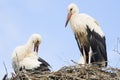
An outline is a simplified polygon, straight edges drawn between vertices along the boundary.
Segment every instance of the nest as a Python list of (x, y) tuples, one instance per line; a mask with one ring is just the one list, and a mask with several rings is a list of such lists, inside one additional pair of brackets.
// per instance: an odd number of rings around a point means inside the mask
[(76, 66), (70, 66), (66, 67), (68, 66), (63, 67), (59, 70), (55, 72), (40, 72), (42, 73), (36, 72), (28, 72), (24, 71), (20, 72), (17, 74), (11, 77), (9, 80), (120, 80), (120, 71), (119, 69), (111, 68), (106, 68), (102, 69), (94, 66), (87, 66), (87, 65), (83, 67), (84, 66), (78, 65)]

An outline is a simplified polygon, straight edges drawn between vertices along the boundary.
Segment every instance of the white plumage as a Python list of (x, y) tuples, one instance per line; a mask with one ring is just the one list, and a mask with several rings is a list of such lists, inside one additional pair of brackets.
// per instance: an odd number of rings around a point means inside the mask
[(29, 38), (28, 42), (24, 45), (16, 47), (14, 51), (13, 50), (12, 59), (12, 65), (15, 72), (18, 73), (16, 72), (23, 70), (21, 69), (30, 70), (37, 70), (35, 69), (39, 70), (43, 70), (44, 67), (47, 71), (48, 69), (49, 71), (48, 66), (50, 66), (48, 63), (39, 57), (38, 56), (38, 52), (39, 44), (41, 43), (42, 39), (40, 35), (38, 34), (34, 34)]
[(85, 64), (87, 63), (91, 64), (92, 63), (96, 63), (94, 62), (100, 63), (99, 66), (107, 66), (107, 57), (106, 48), (105, 37), (103, 31), (102, 32), (101, 28), (95, 19), (88, 15), (83, 13), (79, 14), (79, 10), (77, 6), (76, 5), (72, 3), (72, 5), (71, 3), (68, 7), (68, 13), (67, 20), (65, 25), (66, 27), (69, 21), (70, 23), (70, 25), (74, 33), (75, 37), (76, 40), (79, 48), (83, 56)]
[[(71, 3), (68, 7), (68, 13), (71, 14), (70, 24), (72, 29), (74, 32), (78, 31), (82, 31), (84, 27), (85, 28), (86, 28), (86, 24), (89, 25), (90, 29), (93, 30), (94, 28), (94, 31), (98, 33), (102, 36), (104, 36), (104, 34), (96, 20), (90, 16), (84, 13), (79, 14), (79, 11), (76, 5), (72, 3), (72, 5)], [(75, 11), (71, 11), (70, 13), (70, 9), (74, 10)], [(84, 31), (83, 30), (83, 32), (84, 32)]]
[(36, 68), (40, 66), (41, 63), (42, 65), (42, 62), (39, 62), (38, 59), (39, 58), (36, 54), (35, 56), (36, 52), (34, 53), (35, 52), (31, 53), (29, 54), (31, 55), (26, 56), (23, 60), (19, 62), (19, 65), (23, 68), (28, 69), (28, 70)]

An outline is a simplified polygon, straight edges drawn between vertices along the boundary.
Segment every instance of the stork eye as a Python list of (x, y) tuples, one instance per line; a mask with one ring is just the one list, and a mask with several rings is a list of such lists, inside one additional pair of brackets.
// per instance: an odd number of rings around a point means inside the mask
[(72, 7), (70, 10), (70, 13), (73, 9)]
[(37, 40), (38, 45), (39, 43), (39, 41)]

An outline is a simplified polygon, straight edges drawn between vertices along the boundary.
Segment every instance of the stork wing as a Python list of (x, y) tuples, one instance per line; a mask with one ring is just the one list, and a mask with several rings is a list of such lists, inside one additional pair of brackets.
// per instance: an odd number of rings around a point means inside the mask
[(106, 49), (105, 36), (100, 36), (99, 33), (96, 33), (93, 28), (92, 32), (87, 24), (86, 26), (87, 28), (88, 38), (90, 43), (90, 47), (91, 46), (94, 53), (96, 53), (96, 55), (93, 55), (93, 58), (95, 58), (95, 61), (105, 61), (105, 66), (107, 66), (107, 61), (106, 63), (107, 59), (107, 54)]
[(43, 67), (48, 68), (49, 71), (50, 69), (48, 67), (52, 68), (46, 61), (39, 57), (38, 60), (39, 61), (41, 62), (41, 65), (39, 66)]

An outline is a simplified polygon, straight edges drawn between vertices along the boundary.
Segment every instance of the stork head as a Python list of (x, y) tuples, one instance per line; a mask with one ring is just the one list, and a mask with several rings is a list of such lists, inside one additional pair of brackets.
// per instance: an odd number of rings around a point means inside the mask
[(77, 5), (76, 5), (73, 3), (71, 3), (68, 7), (67, 9), (68, 11), (67, 19), (65, 24), (65, 28), (66, 27), (72, 15), (76, 13), (79, 13), (79, 9), (78, 9)]
[(38, 34), (32, 34), (31, 39), (34, 46), (34, 52), (38, 52), (39, 44), (41, 43), (42, 39), (42, 37)]

